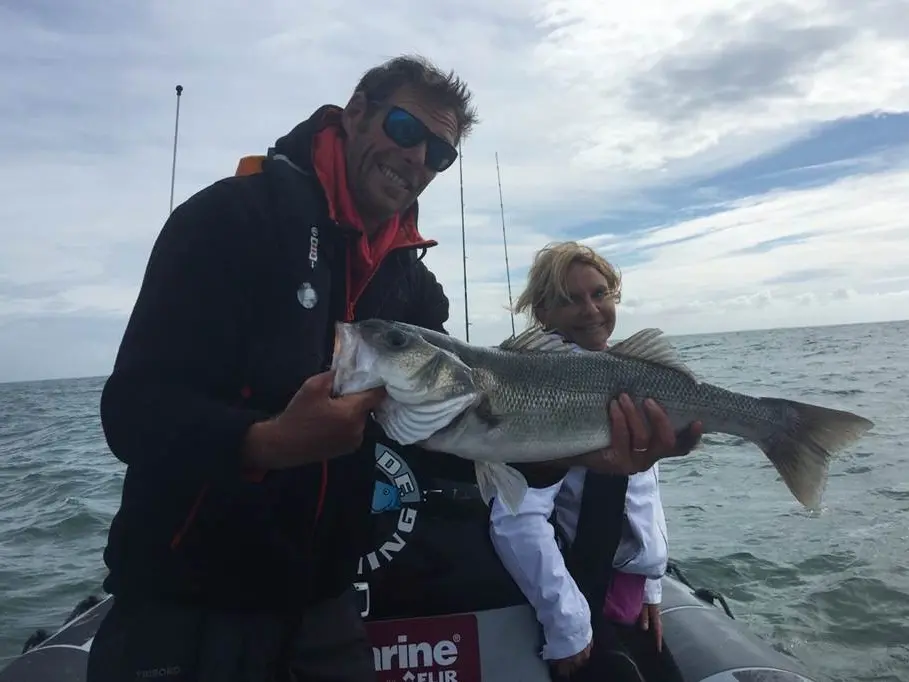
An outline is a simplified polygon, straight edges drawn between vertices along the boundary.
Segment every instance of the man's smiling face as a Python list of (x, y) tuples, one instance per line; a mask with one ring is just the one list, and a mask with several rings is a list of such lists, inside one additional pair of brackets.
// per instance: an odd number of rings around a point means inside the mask
[(360, 93), (355, 94), (345, 109), (343, 118), (346, 137), (346, 154), (348, 183), (359, 211), (365, 222), (376, 225), (409, 207), (425, 189), (438, 173), (426, 164), (428, 143), (424, 140), (410, 147), (403, 147), (390, 138), (385, 129), (386, 117), (397, 108), (396, 114), (415, 117), (418, 129), (420, 123), (431, 133), (453, 146), (457, 143), (458, 122), (454, 111), (436, 106), (414, 89), (403, 85), (391, 95), (386, 102), (368, 108), (366, 98)]

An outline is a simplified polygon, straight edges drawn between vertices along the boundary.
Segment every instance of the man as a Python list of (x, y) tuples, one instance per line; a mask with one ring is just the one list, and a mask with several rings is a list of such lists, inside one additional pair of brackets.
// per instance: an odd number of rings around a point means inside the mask
[[(381, 389), (342, 398), (330, 397), (334, 321), (381, 317), (441, 330), (448, 317), (448, 299), (420, 256), (436, 243), (422, 237), (417, 228), (417, 196), (456, 159), (456, 147), (477, 121), (466, 85), (419, 59), (399, 57), (366, 72), (344, 109), (325, 105), (277, 142), (266, 158), (243, 159), (237, 176), (214, 183), (179, 206), (167, 221), (151, 253), (143, 284), (101, 399), (102, 422), (110, 450), (127, 465), (121, 507), (112, 524), (104, 559), (110, 571), (104, 587), (117, 598), (92, 644), (87, 682), (164, 677), (170, 682), (186, 680), (374, 680), (372, 657), (351, 589), (359, 556), (369, 540), (375, 443), (384, 436), (366, 417), (384, 396)], [(636, 410), (612, 414), (618, 433), (609, 451), (577, 459), (606, 471), (643, 470), (672, 449), (675, 440), (664, 414), (653, 412), (654, 446), (647, 452), (633, 454), (631, 444), (647, 433)], [(560, 477), (570, 462), (551, 466)]]

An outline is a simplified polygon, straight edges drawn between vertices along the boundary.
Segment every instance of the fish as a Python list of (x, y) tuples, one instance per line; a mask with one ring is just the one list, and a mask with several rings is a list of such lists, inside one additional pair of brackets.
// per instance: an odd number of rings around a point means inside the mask
[(810, 510), (818, 510), (827, 484), (829, 462), (833, 454), (857, 442), (875, 423), (855, 413), (776, 397), (756, 397), (725, 389), (701, 380), (684, 362), (659, 328), (645, 328), (603, 351), (588, 351), (537, 325), (506, 339), (497, 346), (474, 346), (446, 334), (401, 322), (372, 319), (336, 323), (334, 352), (331, 365), (335, 396), (383, 386), (387, 394), (372, 416), (389, 437), (402, 444), (416, 446), (473, 461), (479, 490), (487, 505), (497, 495), (510, 513), (515, 514), (528, 488), (524, 475), (509, 464), (554, 461), (606, 448), (611, 440), (607, 404), (624, 392), (639, 406), (649, 397), (662, 406), (677, 433), (699, 420), (705, 433), (724, 433), (740, 437), (756, 445), (773, 465), (796, 500)]

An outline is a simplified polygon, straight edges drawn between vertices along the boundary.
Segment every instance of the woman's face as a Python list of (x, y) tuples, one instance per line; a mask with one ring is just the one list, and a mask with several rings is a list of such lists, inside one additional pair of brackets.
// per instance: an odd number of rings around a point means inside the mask
[(616, 324), (616, 306), (605, 277), (594, 267), (586, 264), (576, 263), (571, 266), (566, 277), (566, 287), (571, 299), (556, 303), (552, 308), (538, 311), (538, 315), (546, 327), (557, 331), (571, 341), (587, 350), (597, 351), (605, 349)]

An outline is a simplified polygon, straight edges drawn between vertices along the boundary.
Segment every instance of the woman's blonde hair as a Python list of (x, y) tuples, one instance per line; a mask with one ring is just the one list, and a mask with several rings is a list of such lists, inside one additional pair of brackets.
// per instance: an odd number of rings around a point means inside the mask
[(536, 322), (543, 324), (538, 315), (538, 309), (550, 309), (561, 302), (570, 301), (571, 298), (566, 285), (568, 272), (572, 265), (577, 264), (589, 265), (597, 270), (606, 280), (610, 295), (617, 304), (621, 301), (622, 274), (608, 261), (591, 248), (574, 241), (549, 243), (536, 253), (528, 274), (527, 286), (517, 299), (514, 308), (516, 313), (529, 311)]

